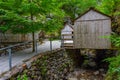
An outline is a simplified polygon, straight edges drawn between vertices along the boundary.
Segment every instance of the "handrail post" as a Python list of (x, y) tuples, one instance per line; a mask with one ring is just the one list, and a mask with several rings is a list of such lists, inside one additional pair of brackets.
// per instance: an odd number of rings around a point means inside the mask
[(36, 54), (37, 52), (37, 40), (35, 41), (36, 49)]
[(11, 50), (12, 52), (11, 48), (8, 48), (7, 51), (9, 54), (9, 70), (13, 69), (12, 68), (12, 54)]
[(65, 47), (64, 44), (65, 46), (64, 41), (64, 34), (63, 37), (63, 47), (62, 47), (65, 52)]
[(64, 49), (64, 36), (63, 34), (62, 43), (63, 43), (62, 46)]
[(52, 53), (52, 37), (50, 37), (50, 50)]
[(62, 47), (62, 43), (63, 45), (62, 40), (62, 35), (60, 36), (61, 44), (61, 49)]

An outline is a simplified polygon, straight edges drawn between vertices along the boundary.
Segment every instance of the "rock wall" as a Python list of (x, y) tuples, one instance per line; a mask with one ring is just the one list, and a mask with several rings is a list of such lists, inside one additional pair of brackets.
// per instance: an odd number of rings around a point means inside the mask
[(23, 80), (23, 78), (30, 80), (67, 80), (67, 75), (71, 72), (72, 72), (74, 68), (73, 67), (73, 61), (68, 57), (67, 53), (63, 50), (58, 50), (58, 51), (50, 53), (50, 52), (46, 54), (44, 54), (40, 57), (32, 62), (30, 67), (28, 67), (21, 72), (20, 72), (16, 75), (13, 76), (9, 79), (7, 80), (14, 80), (21, 79)]

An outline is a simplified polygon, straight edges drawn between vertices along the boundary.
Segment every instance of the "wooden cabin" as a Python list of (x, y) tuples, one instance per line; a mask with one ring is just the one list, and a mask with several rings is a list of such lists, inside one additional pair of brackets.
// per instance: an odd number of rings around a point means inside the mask
[(96, 10), (92, 8), (90, 9), (84, 13), (74, 20), (73, 35), (74, 35), (73, 38), (73, 43), (75, 44), (72, 46), (76, 49), (84, 48), (93, 49), (110, 49), (111, 47), (111, 41), (107, 38), (102, 38), (105, 36), (110, 36), (111, 34), (111, 17), (105, 14), (101, 13), (101, 12)]
[[(12, 33), (8, 31), (9, 32), (4, 33), (6, 34), (0, 33), (0, 43), (15, 43), (28, 41), (32, 41), (32, 33), (24, 34), (12, 34)], [(38, 33), (35, 33), (35, 38), (38, 39)]]
[(70, 24), (66, 23), (64, 26), (64, 27), (61, 31), (62, 44), (60, 45), (63, 47), (73, 47), (73, 26)]

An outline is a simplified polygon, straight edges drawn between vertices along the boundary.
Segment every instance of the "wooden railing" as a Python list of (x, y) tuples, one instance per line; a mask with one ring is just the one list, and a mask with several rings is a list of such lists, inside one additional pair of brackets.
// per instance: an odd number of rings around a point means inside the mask
[[(12, 48), (15, 47), (28, 44), (34, 41), (28, 41), (26, 42), (20, 43), (13, 45), (7, 46), (9, 47), (0, 48), (0, 51), (7, 51), (9, 55), (9, 68), (11, 71), (12, 67)], [(35, 46), (36, 44), (35, 49), (36, 54), (37, 52), (37, 41), (39, 40), (35, 40)]]

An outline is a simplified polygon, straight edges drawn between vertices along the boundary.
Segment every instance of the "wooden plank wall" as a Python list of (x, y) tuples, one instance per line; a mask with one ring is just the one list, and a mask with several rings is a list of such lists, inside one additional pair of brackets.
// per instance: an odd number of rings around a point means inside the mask
[(102, 16), (101, 18), (101, 14), (91, 11), (84, 15), (82, 17), (77, 20), (76, 21), (74, 25), (74, 42), (75, 48), (85, 48), (100, 49), (110, 49), (111, 47), (111, 41), (109, 39), (105, 38), (102, 37), (105, 36), (110, 36), (111, 32), (111, 20), (110, 18), (103, 15)]
[(111, 32), (111, 30), (109, 26), (111, 25), (111, 21), (109, 20), (102, 20), (100, 21), (90, 21), (78, 22), (76, 23), (76, 27), (74, 27), (74, 31), (75, 41), (74, 41), (76, 49), (77, 48), (86, 48), (101, 49), (109, 49), (111, 47), (111, 43), (109, 39), (105, 38), (102, 37), (105, 36), (109, 36)]

